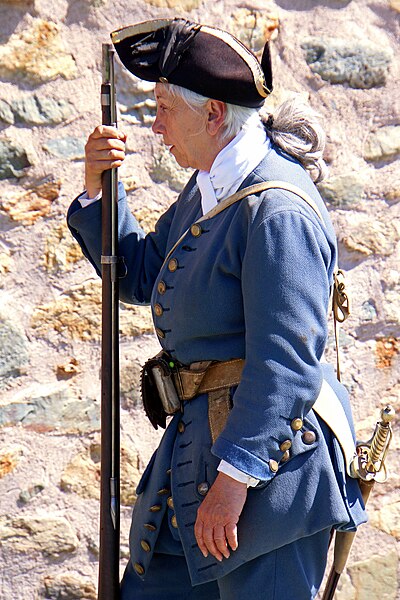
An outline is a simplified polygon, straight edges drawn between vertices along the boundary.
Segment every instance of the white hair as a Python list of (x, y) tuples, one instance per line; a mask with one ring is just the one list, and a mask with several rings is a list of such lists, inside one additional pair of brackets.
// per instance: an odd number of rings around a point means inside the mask
[[(244, 107), (227, 103), (222, 135), (222, 140), (229, 140), (236, 136), (242, 128), (246, 126), (247, 122), (256, 115), (259, 115), (260, 121), (264, 126), (269, 137), (273, 143), (286, 153), (296, 158), (309, 173), (314, 182), (320, 182), (324, 177), (327, 170), (323, 155), (326, 139), (325, 133), (320, 123), (320, 116), (307, 104), (299, 96), (295, 96), (279, 106), (273, 115), (264, 116), (259, 114), (260, 109)], [(200, 110), (204, 108), (209, 99), (188, 89), (172, 84), (165, 84), (172, 95), (179, 97), (193, 110)]]
[[(227, 103), (226, 103), (226, 112), (221, 140), (226, 140), (231, 139), (236, 136), (248, 120), (255, 114), (257, 114), (258, 110)], [(195, 92), (174, 84), (166, 84), (171, 94), (181, 98), (188, 106), (194, 110), (200, 110), (205, 107), (210, 98), (205, 97)]]

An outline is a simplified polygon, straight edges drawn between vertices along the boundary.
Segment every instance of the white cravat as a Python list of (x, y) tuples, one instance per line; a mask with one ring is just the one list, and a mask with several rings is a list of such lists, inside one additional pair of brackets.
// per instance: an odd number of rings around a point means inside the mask
[(197, 183), (201, 193), (201, 200), (203, 215), (207, 212), (221, 200), (236, 192), (244, 180), (262, 160), (268, 152), (270, 145), (269, 139), (259, 118), (258, 114), (253, 114), (233, 140), (219, 152), (212, 165), (210, 172), (200, 170), (197, 176)]

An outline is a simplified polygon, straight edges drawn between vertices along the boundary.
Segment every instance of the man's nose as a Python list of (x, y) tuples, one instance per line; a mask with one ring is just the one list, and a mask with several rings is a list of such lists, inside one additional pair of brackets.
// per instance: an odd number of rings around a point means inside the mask
[(158, 134), (163, 134), (165, 128), (164, 127), (161, 122), (161, 121), (157, 114), (155, 120), (152, 125), (152, 129), (153, 133)]

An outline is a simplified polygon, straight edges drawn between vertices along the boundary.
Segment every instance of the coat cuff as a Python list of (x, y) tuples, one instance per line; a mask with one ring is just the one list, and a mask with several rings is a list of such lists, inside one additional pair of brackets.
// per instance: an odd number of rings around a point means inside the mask
[(211, 450), (213, 454), (251, 477), (265, 482), (271, 479), (276, 473), (276, 461), (270, 461), (272, 465), (272, 470), (269, 464), (246, 450), (236, 445), (227, 439), (223, 438), (221, 434), (214, 444)]
[(259, 483), (259, 479), (254, 478), (240, 470), (224, 460), (222, 460), (217, 468), (218, 471), (223, 473), (234, 479), (239, 482), (246, 483), (247, 487), (255, 487)]

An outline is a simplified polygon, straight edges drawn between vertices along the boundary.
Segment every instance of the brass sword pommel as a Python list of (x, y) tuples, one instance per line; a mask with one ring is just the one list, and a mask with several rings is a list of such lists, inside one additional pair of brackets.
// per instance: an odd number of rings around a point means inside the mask
[(379, 483), (386, 481), (387, 477), (387, 471), (385, 461), (387, 453), (392, 437), (392, 429), (391, 424), (395, 416), (395, 411), (391, 405), (388, 405), (381, 410), (381, 419), (376, 425), (375, 430), (370, 440), (366, 442), (357, 443), (357, 455), (354, 460), (351, 468), (353, 476), (367, 482), (375, 481)]

